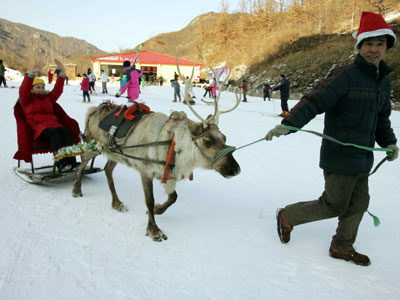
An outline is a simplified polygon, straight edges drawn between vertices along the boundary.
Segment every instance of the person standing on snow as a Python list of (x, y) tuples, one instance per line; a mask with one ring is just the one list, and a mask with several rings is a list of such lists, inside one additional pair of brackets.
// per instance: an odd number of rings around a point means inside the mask
[(179, 98), (179, 102), (181, 102), (181, 100), (180, 85), (178, 81), (178, 76), (176, 75), (174, 80), (171, 81), (171, 86), (173, 87), (174, 91), (174, 100), (171, 102), (177, 102), (177, 98)]
[(96, 96), (95, 85), (96, 77), (95, 75), (90, 68), (88, 68), (88, 72), (87, 75), (89, 79), (90, 86), (89, 87), (90, 94), (92, 94), (92, 90)]
[(86, 97), (88, 98), (88, 102), (90, 102), (90, 97), (89, 92), (90, 86), (89, 79), (86, 74), (83, 74), (83, 78), (81, 84), (80, 82), (81, 88), (81, 89), (83, 92), (83, 102), (86, 102)]
[(283, 117), (287, 116), (289, 111), (288, 106), (288, 102), (290, 94), (290, 84), (288, 80), (284, 74), (280, 74), (280, 82), (272, 88), (272, 91), (280, 90), (281, 104), (282, 112), (279, 116)]
[[(325, 113), (325, 124), (324, 133), (342, 142), (351, 143), (373, 148), (375, 141), (380, 146), (394, 150), (387, 160), (392, 161), (398, 157), (399, 149), (396, 145), (397, 140), (390, 123), (391, 106), (390, 99), (391, 87), (388, 74), (391, 70), (383, 60), (387, 50), (393, 47), (396, 37), (393, 31), (380, 14), (369, 12), (362, 12), (359, 29), (355, 36), (356, 40), (355, 49), (359, 52), (353, 63), (333, 70), (317, 89), (302, 97), (298, 103), (282, 121), (280, 124), (301, 128), (318, 114)], [(365, 266), (371, 265), (369, 257), (355, 251), (354, 247), (359, 225), (369, 204), (368, 179), (373, 163), (373, 152), (344, 146), (323, 138), (320, 154), (320, 167), (324, 170), (325, 190), (318, 200), (294, 203), (278, 210), (277, 217), (278, 234), (282, 243), (288, 243), (293, 226), (315, 221), (338, 217), (338, 227), (330, 245), (329, 253), (331, 257), (348, 261)], [(266, 140), (290, 133), (290, 132), (278, 125), (267, 133)]]
[(0, 60), (0, 88), (2, 83), (5, 88), (8, 87), (6, 81), (5, 76), (5, 72), (6, 70), (4, 65), (3, 64), (3, 60)]
[(247, 84), (245, 80), (243, 80), (242, 83), (243, 84), (239, 87), (242, 89), (243, 93), (243, 101), (241, 102), (247, 102), (247, 94), (248, 88)]
[(263, 90), (263, 98), (265, 102), (267, 97), (269, 101), (271, 101), (270, 96), (270, 92), (272, 89), (268, 83), (264, 83), (262, 90)]
[(107, 89), (107, 85), (108, 77), (105, 71), (103, 70), (101, 70), (101, 74), (100, 78), (101, 77), (102, 87), (102, 91), (103, 95), (104, 93), (108, 93)]

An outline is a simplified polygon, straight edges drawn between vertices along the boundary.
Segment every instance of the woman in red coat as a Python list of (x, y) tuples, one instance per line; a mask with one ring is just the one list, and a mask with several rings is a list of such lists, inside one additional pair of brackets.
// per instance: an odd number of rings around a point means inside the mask
[[(43, 79), (36, 77), (35, 79), (35, 74), (40, 73), (45, 64), (42, 60), (35, 61), (30, 71), (25, 77), (19, 90), (19, 101), (24, 112), (28, 124), (32, 130), (34, 140), (50, 142), (53, 152), (56, 153), (59, 148), (73, 144), (71, 132), (68, 128), (59, 123), (53, 109), (53, 105), (61, 95), (63, 91), (65, 76), (65, 69), (61, 62), (55, 59), (55, 62), (60, 70), (60, 76), (57, 76), (56, 84), (51, 92), (45, 90), (45, 83)], [(56, 165), (60, 172), (66, 172), (70, 171), (77, 166), (75, 157), (69, 157), (58, 161)]]

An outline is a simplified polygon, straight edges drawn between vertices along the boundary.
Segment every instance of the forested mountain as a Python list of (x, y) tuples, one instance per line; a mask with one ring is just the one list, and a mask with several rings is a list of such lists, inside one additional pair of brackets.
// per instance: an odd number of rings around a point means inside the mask
[(0, 58), (9, 66), (24, 72), (30, 67), (33, 57), (40, 55), (44, 59), (47, 64), (54, 64), (54, 58), (59, 58), (65, 63), (75, 63), (79, 65), (85, 64), (86, 68), (91, 65), (90, 58), (97, 55), (107, 54), (93, 45), (83, 40), (72, 37), (61, 37), (56, 34), (28, 26), (23, 24), (11, 22), (0, 18)]

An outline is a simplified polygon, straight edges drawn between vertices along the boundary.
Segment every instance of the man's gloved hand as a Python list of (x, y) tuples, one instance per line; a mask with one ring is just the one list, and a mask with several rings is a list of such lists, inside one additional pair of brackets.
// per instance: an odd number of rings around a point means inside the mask
[(272, 140), (273, 136), (278, 137), (282, 135), (288, 134), (289, 132), (289, 130), (280, 127), (282, 127), (281, 123), (272, 129), (266, 134), (265, 139), (268, 141)]
[(388, 161), (393, 161), (398, 158), (399, 150), (399, 149), (396, 145), (392, 144), (393, 145), (388, 145), (387, 148), (389, 148), (393, 150), (392, 155), (388, 157)]
[(114, 96), (118, 98), (119, 96), (120, 98), (121, 92), (119, 90), (116, 95)]

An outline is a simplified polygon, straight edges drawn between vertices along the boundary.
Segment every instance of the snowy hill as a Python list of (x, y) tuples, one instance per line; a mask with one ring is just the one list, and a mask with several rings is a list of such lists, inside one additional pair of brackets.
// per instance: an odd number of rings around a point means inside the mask
[[(267, 142), (263, 141), (236, 151), (234, 155), (243, 170), (238, 176), (227, 180), (215, 172), (197, 169), (194, 173), (194, 181), (180, 182), (177, 187), (178, 200), (163, 216), (156, 216), (158, 226), (169, 236), (167, 241), (156, 243), (145, 236), (147, 218), (141, 181), (137, 172), (121, 165), (116, 168), (114, 177), (119, 197), (130, 209), (122, 214), (111, 209), (111, 196), (103, 173), (85, 176), (82, 186), (83, 198), (72, 198), (72, 179), (55, 181), (42, 186), (29, 184), (16, 177), (12, 169), (18, 164), (12, 158), (17, 148), (15, 122), (12, 109), (18, 95), (18, 89), (21, 81), (7, 82), (16, 88), (0, 89), (2, 129), (0, 135), (2, 141), (0, 181), (1, 185), (0, 218), (0, 300), (52, 300), (56, 299), (109, 300), (141, 299), (164, 300), (227, 300), (294, 299), (353, 300), (400, 299), (400, 257), (398, 253), (400, 244), (398, 213), (400, 209), (400, 160), (385, 163), (370, 179), (370, 211), (379, 216), (382, 224), (375, 229), (372, 219), (366, 214), (361, 224), (356, 244), (358, 251), (369, 255), (373, 264), (366, 268), (328, 257), (328, 249), (337, 224), (335, 219), (299, 226), (294, 229), (290, 243), (282, 246), (277, 236), (275, 214), (277, 208), (293, 202), (317, 199), (323, 190), (322, 170), (318, 168), (320, 138), (301, 132)], [(279, 100), (263, 102), (262, 98), (248, 97), (249, 103), (241, 103), (235, 111), (221, 116), (219, 126), (230, 145), (240, 146), (262, 138), (268, 130), (281, 121), (275, 115), (279, 113)], [(83, 131), (85, 114), (89, 105), (97, 105), (105, 98), (121, 103), (126, 99), (114, 98), (118, 86), (109, 86), (110, 95), (92, 96), (93, 104), (82, 104), (79, 83), (70, 81), (59, 101), (67, 112), (78, 121)], [(196, 120), (186, 106), (180, 103), (172, 103), (173, 90), (169, 87), (144, 87), (142, 97), (153, 110), (169, 114), (171, 110), (185, 110), (191, 119)], [(236, 98), (232, 93), (224, 92), (221, 98), (222, 108), (230, 108)], [(195, 108), (204, 117), (213, 112), (213, 107), (198, 101)], [(305, 128), (322, 132), (323, 116), (318, 116)], [(400, 137), (400, 112), (393, 112), (391, 119), (396, 135)], [(166, 198), (160, 183), (154, 182), (156, 202), (164, 202)], [(52, 159), (50, 154), (34, 156), (36, 166), (48, 164)], [(104, 166), (105, 157), (96, 159), (96, 166)], [(376, 153), (376, 163), (383, 157), (385, 153)], [(203, 91), (195, 88), (196, 95), (199, 99)], [(290, 101), (292, 108), (296, 101)]]

